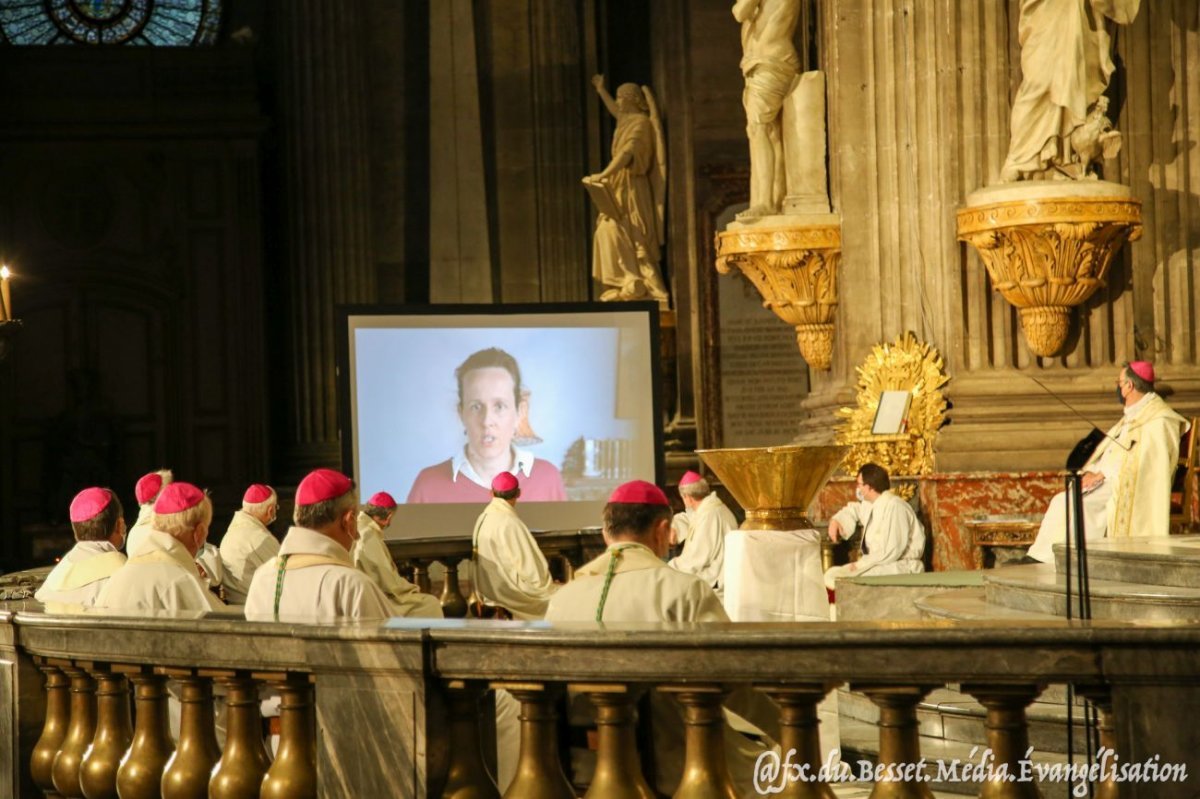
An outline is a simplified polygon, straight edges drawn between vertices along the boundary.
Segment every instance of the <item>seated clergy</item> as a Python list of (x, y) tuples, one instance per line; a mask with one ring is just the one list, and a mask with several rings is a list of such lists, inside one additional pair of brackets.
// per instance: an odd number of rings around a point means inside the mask
[(278, 511), (278, 496), (272, 487), (261, 484), (253, 484), (243, 494), (242, 508), (235, 512), (219, 548), (220, 557), (224, 572), (224, 590), (227, 601), (233, 604), (244, 604), (252, 577), (258, 568), (278, 554), (280, 544), (268, 528), (275, 521)]
[(698, 576), (715, 589), (719, 588), (723, 576), (725, 535), (738, 526), (733, 514), (701, 475), (693, 471), (687, 471), (679, 482), (679, 490), (685, 506), (688, 530), (681, 555), (668, 562), (672, 568)]
[(352, 481), (341, 473), (328, 469), (316, 469), (299, 483), (295, 499), (294, 522), (282, 542), (279, 554), (259, 567), (252, 578), (246, 601), (245, 614), (249, 620), (287, 620), (311, 623), (351, 619), (380, 621), (394, 615), (419, 615), (424, 605), (415, 602), (403, 608), (394, 607), (380, 588), (365, 574), (353, 565), (349, 551), (357, 537), (357, 495)]
[(472, 583), (478, 599), (487, 604), (505, 608), (516, 620), (542, 619), (555, 588), (545, 557), (531, 533), (516, 511), (516, 504), (521, 493), (517, 477), (509, 472), (500, 472), (491, 482), (492, 498), (478, 518), (473, 531), (472, 564)]
[(92, 607), (98, 594), (111, 575), (125, 563), (125, 555), (119, 551), (125, 539), (125, 523), (121, 504), (115, 493), (109, 489), (95, 487), (85, 489), (75, 496), (70, 506), (69, 514), (76, 543), (53, 569), (35, 594), (35, 598), (52, 609), (58, 605), (80, 608)]
[(135, 483), (135, 497), (139, 505), (138, 515), (133, 526), (129, 528), (126, 543), (126, 553), (132, 555), (140, 544), (146, 532), (152, 529), (153, 508), (156, 500), (164, 487), (170, 484), (174, 479), (170, 469), (163, 469), (158, 471), (145, 474)]
[(924, 571), (923, 557), (925, 538), (923, 526), (908, 502), (890, 491), (890, 479), (886, 470), (873, 463), (866, 463), (858, 470), (856, 490), (857, 502), (850, 503), (831, 519), (828, 530), (833, 542), (852, 536), (857, 524), (863, 524), (861, 555), (857, 561), (843, 566), (835, 566), (826, 571), (824, 580), (827, 588), (834, 591), (836, 579), (848, 576), (912, 574)]
[[(1109, 537), (1149, 537), (1170, 535), (1170, 491), (1177, 467), (1180, 440), (1190, 425), (1154, 391), (1155, 371), (1150, 362), (1136, 361), (1124, 365), (1116, 377), (1117, 397), (1124, 409), (1121, 420), (1111, 429), (1084, 466), (1082, 475), (1084, 531), (1087, 541)], [(1066, 542), (1066, 494), (1060, 492), (1052, 499), (1027, 558), (1032, 560), (1054, 564), (1053, 544)]]
[(418, 588), (400, 575), (384, 539), (384, 531), (390, 526), (395, 513), (396, 503), (393, 497), (386, 492), (376, 492), (359, 511), (357, 518), (358, 539), (353, 544), (351, 555), (354, 565), (370, 577), (383, 591), (397, 608), (395, 615), (408, 615), (424, 617), (442, 617), (440, 601), (432, 595), (420, 592)]
[[(603, 533), (608, 549), (603, 555), (580, 568), (571, 582), (561, 587), (552, 597), (545, 618), (550, 621), (647, 622), (726, 622), (730, 621), (713, 589), (702, 578), (670, 568), (662, 559), (668, 548), (672, 515), (667, 497), (657, 486), (643, 481), (632, 481), (616, 488), (603, 510)], [(684, 725), (681, 710), (676, 701), (656, 692), (651, 695), (657, 789), (670, 796), (682, 776), (684, 748)], [(753, 765), (764, 748), (726, 725), (724, 739), (730, 774), (740, 797), (752, 795)], [(727, 711), (727, 717), (739, 723), (739, 729), (751, 729), (748, 723)]]
[(154, 504), (153, 527), (146, 532), (142, 541), (125, 564), (112, 575), (96, 599), (95, 607), (126, 611), (142, 610), (189, 611), (205, 611), (225, 608), (224, 604), (209, 591), (196, 565), (195, 556), (206, 540), (213, 510), (211, 501), (201, 489), (186, 482), (174, 482), (163, 489)]

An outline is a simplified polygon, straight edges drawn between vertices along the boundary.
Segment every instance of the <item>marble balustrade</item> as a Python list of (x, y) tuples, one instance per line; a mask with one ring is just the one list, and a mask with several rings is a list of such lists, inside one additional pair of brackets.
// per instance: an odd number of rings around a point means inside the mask
[[(504, 688), (520, 703), (521, 751), (513, 796), (571, 797), (555, 730), (558, 698), (566, 689), (590, 695), (598, 728), (597, 761), (589, 796), (649, 796), (635, 733), (637, 699), (651, 686), (679, 700), (687, 723), (685, 775), (676, 797), (733, 795), (723, 757), (721, 703), (732, 688), (754, 686), (780, 707), (779, 743), (799, 761), (818, 765), (816, 705), (832, 688), (846, 684), (878, 705), (880, 761), (911, 764), (921, 758), (915, 707), (932, 688), (953, 684), (985, 707), (988, 743), (998, 762), (1014, 763), (1027, 751), (1026, 707), (1047, 684), (1072, 682), (1100, 708), (1100, 738), (1126, 761), (1185, 763), (1193, 774), (1200, 765), (1190, 720), (1200, 708), (1194, 677), (1200, 649), (1200, 627), (1190, 625), (1141, 626), (1122, 623), (846, 623), (823, 625), (499, 625), (484, 621), (394, 621), (388, 625), (311, 626), (247, 622), (227, 617), (190, 619), (50, 616), (12, 603), (0, 615), (0, 721), (0, 793), (14, 796), (315, 797), (376, 796), (451, 797), (498, 796), (484, 763), (480, 734), (491, 707), (481, 701), (490, 689)], [(281, 694), (280, 748), (272, 763), (263, 747), (257, 695), (264, 684)], [(1191, 796), (1194, 787), (1187, 783), (1123, 783), (1122, 798)], [(166, 730), (167, 687), (174, 686), (183, 708), (181, 736), (174, 746)], [(877, 796), (930, 797), (923, 782), (898, 780), (877, 787)], [(227, 738), (222, 750), (213, 736), (213, 687), (223, 685)], [(1034, 797), (1030, 784), (1005, 782), (984, 787), (988, 797)], [(829, 797), (828, 786), (795, 783), (783, 796)]]

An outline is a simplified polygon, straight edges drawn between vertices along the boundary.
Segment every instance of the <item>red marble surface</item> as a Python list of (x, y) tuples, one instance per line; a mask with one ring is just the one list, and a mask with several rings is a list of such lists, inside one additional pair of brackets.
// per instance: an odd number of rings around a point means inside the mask
[[(964, 521), (984, 516), (1042, 515), (1054, 493), (1062, 490), (1063, 478), (1058, 472), (1002, 473), (974, 473), (942, 473), (919, 478), (919, 513), (932, 545), (932, 566), (935, 571), (973, 569), (982, 568), (982, 552), (973, 543), (972, 533)], [(839, 478), (832, 481), (821, 491), (810, 510), (810, 518), (815, 522), (823, 523), (854, 497), (854, 479)]]

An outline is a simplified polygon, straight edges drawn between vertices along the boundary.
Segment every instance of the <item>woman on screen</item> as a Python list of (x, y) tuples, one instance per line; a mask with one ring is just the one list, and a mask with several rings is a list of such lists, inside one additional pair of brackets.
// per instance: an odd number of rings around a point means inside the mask
[(416, 478), (407, 498), (407, 503), (484, 503), (491, 499), (490, 485), (494, 477), (501, 472), (510, 472), (518, 477), (523, 501), (565, 501), (566, 497), (560, 471), (555, 465), (515, 446), (513, 442), (521, 417), (521, 379), (518, 364), (510, 354), (498, 348), (489, 348), (472, 353), (455, 371), (458, 389), (458, 411), (467, 441), (461, 451), (445, 461), (423, 469)]

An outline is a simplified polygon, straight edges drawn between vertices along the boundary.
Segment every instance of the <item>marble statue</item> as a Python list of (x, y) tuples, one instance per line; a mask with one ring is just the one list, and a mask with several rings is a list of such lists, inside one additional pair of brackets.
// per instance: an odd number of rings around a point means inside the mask
[(669, 296), (659, 271), (664, 229), (664, 208), (666, 177), (665, 146), (662, 127), (656, 103), (649, 87), (628, 83), (618, 86), (615, 99), (606, 89), (603, 75), (595, 75), (592, 80), (595, 89), (617, 123), (613, 136), (610, 162), (601, 172), (585, 177), (582, 181), (599, 212), (593, 240), (593, 276), (606, 287), (600, 297), (602, 301), (643, 299), (649, 297), (665, 304)]
[(751, 168), (750, 207), (739, 215), (739, 219), (748, 220), (779, 213), (787, 190), (782, 113), (785, 101), (791, 92), (800, 72), (800, 64), (793, 38), (799, 15), (799, 0), (737, 0), (732, 10), (734, 18), (740, 23), (743, 55), (740, 65), (745, 81), (743, 100), (747, 121)]
[(1022, 0), (1019, 21), (1022, 81), (1012, 106), (1010, 147), (1001, 175), (1001, 182), (1048, 178), (1077, 179), (1094, 175), (1090, 165), (1102, 158), (1115, 157), (1122, 141), (1107, 115), (1109, 99), (1104, 96), (1115, 68), (1111, 54), (1110, 24), (1130, 24), (1137, 14), (1141, 0)]

